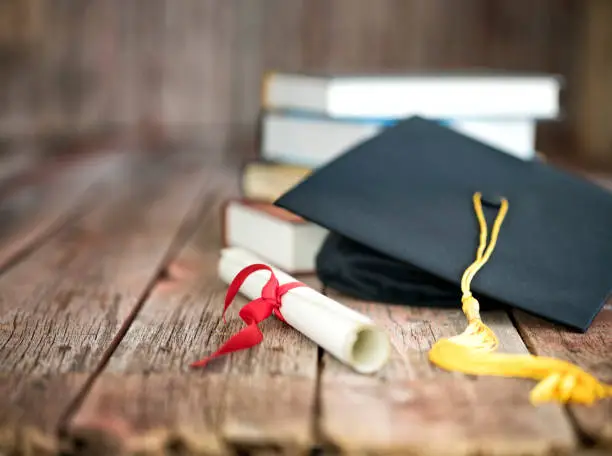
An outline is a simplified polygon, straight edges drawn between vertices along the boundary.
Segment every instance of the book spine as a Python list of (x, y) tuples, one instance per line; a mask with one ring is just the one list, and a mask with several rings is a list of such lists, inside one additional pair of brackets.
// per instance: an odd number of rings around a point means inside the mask
[(270, 105), (269, 95), (270, 91), (270, 87), (276, 74), (276, 71), (268, 71), (263, 74), (262, 78), (261, 87), (260, 99), (261, 105), (263, 109), (270, 109), (274, 108)]
[(288, 164), (273, 164), (253, 162), (245, 165), (242, 172), (240, 182), (241, 192), (244, 197), (254, 201), (273, 202), (284, 193), (303, 179), (312, 172), (312, 168), (305, 166), (299, 166)]

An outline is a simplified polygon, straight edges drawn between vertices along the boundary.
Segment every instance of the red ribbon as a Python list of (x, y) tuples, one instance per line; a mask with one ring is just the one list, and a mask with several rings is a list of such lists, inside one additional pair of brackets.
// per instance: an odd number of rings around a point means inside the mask
[(213, 354), (199, 361), (192, 363), (190, 367), (203, 367), (211, 360), (220, 356), (237, 351), (250, 348), (262, 342), (263, 336), (257, 324), (274, 314), (280, 321), (285, 321), (280, 311), (282, 296), (292, 289), (305, 285), (300, 282), (291, 282), (281, 286), (271, 268), (264, 264), (253, 264), (242, 269), (230, 283), (225, 299), (223, 314), (223, 320), (226, 324), (225, 314), (228, 308), (233, 301), (240, 288), (249, 275), (260, 270), (269, 270), (271, 275), (268, 281), (263, 287), (261, 296), (248, 303), (240, 310), (239, 316), (248, 325), (233, 336)]

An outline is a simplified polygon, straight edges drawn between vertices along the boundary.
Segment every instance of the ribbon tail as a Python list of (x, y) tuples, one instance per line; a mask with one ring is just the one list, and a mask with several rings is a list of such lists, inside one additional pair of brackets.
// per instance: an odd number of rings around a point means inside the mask
[(263, 336), (257, 324), (253, 323), (234, 335), (213, 354), (201, 360), (195, 362), (190, 365), (190, 367), (203, 367), (212, 360), (223, 355), (250, 348), (257, 345), (262, 342)]

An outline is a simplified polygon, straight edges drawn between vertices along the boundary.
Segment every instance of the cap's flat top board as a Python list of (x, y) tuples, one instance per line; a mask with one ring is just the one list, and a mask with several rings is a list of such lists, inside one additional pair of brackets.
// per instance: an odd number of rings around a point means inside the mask
[[(412, 117), (362, 143), (314, 173), (280, 198), (276, 204), (340, 234), (402, 261), (408, 262), (438, 276), (458, 284), (465, 269), (474, 259), (479, 237), (479, 229), (472, 201), (473, 192), (482, 192), (484, 201), (493, 201), (501, 195), (509, 200), (509, 211), (502, 226), (497, 246), (491, 258), (471, 282), (473, 291), (562, 324), (586, 331), (612, 288), (612, 195), (591, 183), (542, 163), (523, 161), (433, 122), (417, 117)], [(490, 231), (498, 207), (484, 205)]]

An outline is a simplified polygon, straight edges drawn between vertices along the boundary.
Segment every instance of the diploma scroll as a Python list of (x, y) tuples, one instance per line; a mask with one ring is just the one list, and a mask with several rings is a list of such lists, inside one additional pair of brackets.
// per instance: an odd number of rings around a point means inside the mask
[[(285, 322), (338, 359), (360, 373), (373, 373), (385, 366), (390, 354), (390, 344), (387, 334), (366, 316), (347, 307), (307, 286), (292, 289), (282, 296), (280, 311)], [(218, 269), (219, 275), (224, 282), (229, 284), (242, 269), (252, 264), (261, 263), (266, 264), (261, 259), (242, 249), (234, 247), (222, 249)], [(270, 271), (261, 270), (253, 273), (243, 282), (239, 292), (250, 299), (256, 299), (261, 295), (262, 289), (270, 277)], [(297, 281), (294, 277), (268, 264), (276, 276), (280, 285)]]

